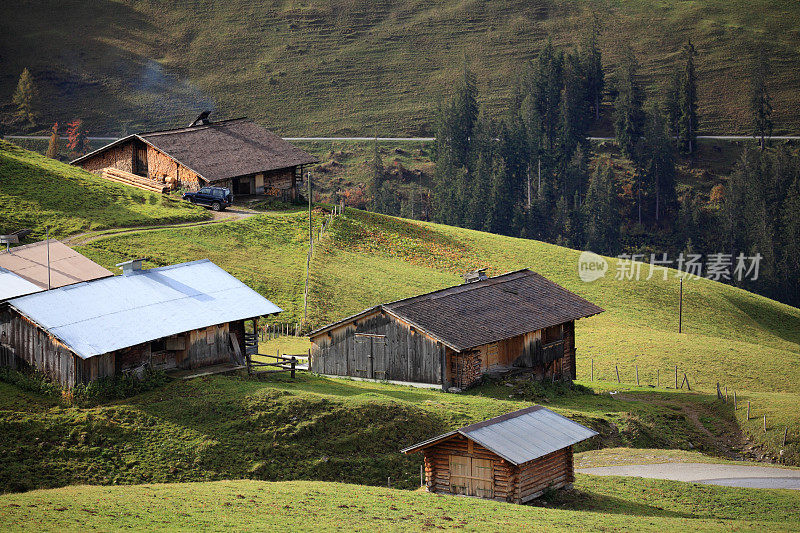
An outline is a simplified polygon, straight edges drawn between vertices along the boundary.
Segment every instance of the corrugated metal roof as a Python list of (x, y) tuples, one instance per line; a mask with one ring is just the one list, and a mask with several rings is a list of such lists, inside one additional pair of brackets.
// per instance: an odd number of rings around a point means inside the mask
[(519, 465), (544, 456), (592, 437), (599, 433), (541, 406), (533, 406), (464, 427), (404, 449), (403, 453), (414, 452), (457, 434), (460, 434), (493, 452), (515, 465)]
[(38, 292), (43, 289), (4, 268), (0, 267), (0, 301)]
[(165, 337), (218, 324), (281, 312), (279, 308), (210, 261), (206, 259), (193, 262), (141, 271), (130, 275), (105, 278), (13, 299), (7, 303), (59, 339), (83, 359)]
[(49, 242), (50, 287), (55, 288), (105, 277), (111, 277), (113, 273), (57, 240), (52, 239), (12, 248), (8, 251), (0, 251), (0, 266), (12, 272), (42, 289), (48, 289), (48, 244)]
[[(603, 309), (527, 268), (483, 280), (460, 285), (418, 296), (381, 305), (383, 309), (423, 331), (455, 350), (460, 351), (487, 344), (600, 313)], [(315, 336), (352, 319), (348, 318), (312, 332), (311, 337)]]

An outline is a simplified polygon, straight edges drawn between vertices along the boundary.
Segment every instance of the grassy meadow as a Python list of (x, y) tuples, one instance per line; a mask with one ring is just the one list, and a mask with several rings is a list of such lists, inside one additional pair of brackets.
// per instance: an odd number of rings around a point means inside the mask
[(211, 218), (206, 210), (170, 197), (107, 181), (81, 169), (58, 162), (4, 141), (0, 141), (0, 233), (9, 233), (26, 227), (34, 230), (33, 238), (44, 238), (46, 227), (50, 226), (50, 235), (57, 238), (80, 232), (115, 227), (155, 225), (182, 222), (201, 221)]
[(470, 498), (443, 497), (425, 493), (336, 483), (298, 481), (274, 483), (254, 481), (227, 481), (181, 484), (148, 484), (131, 487), (101, 487), (81, 486), (0, 496), (0, 517), (9, 527), (8, 531), (40, 531), (103, 530), (127, 528), (140, 529), (146, 520), (148, 527), (166, 531), (183, 530), (264, 529), (286, 531), (310, 530), (319, 531), (408, 531), (449, 530), (472, 531), (688, 531), (787, 531), (800, 528), (799, 495), (796, 491), (763, 490), (755, 499), (751, 490), (654, 480), (578, 476), (574, 489), (533, 506), (518, 506)]
[[(637, 55), (643, 77), (653, 92), (669, 81), (686, 39), (691, 38), (698, 50), (699, 100), (704, 132), (749, 133), (749, 67), (759, 45), (768, 47), (776, 74), (771, 82), (777, 131), (796, 131), (800, 125), (794, 97), (800, 78), (800, 54), (797, 31), (800, 8), (791, 0), (713, 0), (704, 2), (623, 0), (505, 0), (501, 2), (443, 1), (423, 3), (406, 0), (379, 2), (328, 0), (313, 2), (290, 0), (225, 2), (212, 0), (197, 6), (156, 0), (109, 2), (94, 1), (8, 4), (0, 8), (0, 53), (7, 64), (0, 78), (0, 93), (11, 95), (21, 70), (28, 66), (40, 86), (40, 124), (45, 127), (83, 117), (93, 135), (123, 134), (144, 129), (187, 124), (201, 109), (216, 109), (219, 116), (250, 116), (288, 135), (375, 134), (429, 134), (437, 102), (448, 92), (467, 58), (479, 81), (483, 102), (490, 113), (498, 116), (507, 103), (521, 63), (534, 57), (549, 37), (560, 49), (583, 43), (595, 11), (604, 29), (600, 39), (608, 74), (611, 79), (622, 48), (629, 44)], [(608, 108), (597, 128), (607, 131), (611, 113)]]

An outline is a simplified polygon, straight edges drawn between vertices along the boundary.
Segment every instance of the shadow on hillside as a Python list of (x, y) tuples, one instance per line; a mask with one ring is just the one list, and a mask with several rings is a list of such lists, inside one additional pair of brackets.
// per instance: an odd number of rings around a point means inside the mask
[(772, 305), (766, 313), (763, 305), (758, 305), (754, 300), (754, 296), (738, 291), (725, 291), (724, 295), (726, 299), (760, 326), (773, 335), (786, 341), (800, 345), (800, 317), (790, 314), (778, 305)]
[(598, 512), (597, 513), (636, 516), (686, 518), (699, 518), (693, 514), (667, 510), (659, 507), (621, 498), (593, 492), (589, 490), (574, 489), (565, 491), (554, 491), (551, 495), (546, 494), (539, 499), (533, 501), (529, 505), (535, 507), (557, 508), (562, 510)]

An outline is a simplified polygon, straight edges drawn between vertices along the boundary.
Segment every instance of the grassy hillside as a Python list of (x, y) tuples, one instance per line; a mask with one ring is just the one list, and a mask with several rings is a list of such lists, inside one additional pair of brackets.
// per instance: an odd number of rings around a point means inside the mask
[(5, 67), (0, 75), (0, 94), (11, 95), (20, 72), (28, 66), (40, 84), (42, 125), (83, 117), (94, 134), (118, 134), (147, 127), (186, 123), (194, 111), (213, 106), (226, 116), (247, 114), (288, 134), (381, 133), (429, 133), (435, 104), (457, 76), (465, 55), (469, 57), (489, 109), (495, 113), (504, 106), (521, 61), (533, 58), (549, 35), (558, 47), (580, 44), (595, 10), (606, 28), (601, 39), (605, 61), (612, 72), (622, 43), (632, 44), (648, 82), (663, 83), (673, 69), (680, 47), (690, 36), (699, 51), (700, 104), (704, 131), (729, 133), (749, 131), (747, 74), (755, 46), (764, 42), (771, 52), (776, 73), (773, 85), (776, 125), (780, 131), (797, 131), (800, 121), (794, 102), (800, 77), (800, 36), (797, 31), (800, 8), (792, 0), (715, 0), (702, 2), (622, 0), (553, 0), (481, 2), (470, 0), (419, 2), (408, 0), (327, 0), (316, 2), (297, 0), (180, 3), (152, 0), (134, 2), (93, 0), (89, 2), (40, 2), (0, 7), (0, 53)]
[(8, 142), (0, 141), (0, 233), (7, 233), (24, 228), (34, 229), (34, 238), (44, 237), (46, 227), (50, 226), (50, 235), (58, 238), (81, 231), (123, 226), (140, 226), (209, 219), (210, 215), (203, 209), (175, 199), (107, 181), (76, 167), (70, 166), (20, 148)]
[[(703, 279), (685, 281), (683, 334), (677, 334), (678, 281), (672, 272), (666, 282), (659, 274), (646, 281), (648, 266), (643, 264), (641, 281), (615, 280), (616, 260), (610, 259), (607, 277), (588, 284), (577, 278), (578, 252), (554, 245), (421, 222), (413, 222), (348, 209), (347, 215), (336, 218), (317, 250), (312, 269), (310, 300), (310, 325), (320, 325), (380, 303), (459, 283), (461, 273), (476, 267), (488, 267), (491, 274), (529, 267), (605, 308), (606, 313), (577, 322), (578, 375), (588, 379), (593, 358), (596, 378), (614, 379), (616, 363), (625, 382), (635, 380), (635, 365), (639, 366), (641, 382), (656, 385), (656, 371), (662, 386), (674, 382), (674, 364), (689, 375), (691, 385), (710, 390), (718, 381), (732, 390), (797, 393), (800, 368), (800, 310), (733, 287)], [(146, 251), (152, 262), (159, 265), (208, 257), (255, 287), (286, 310), (285, 320), (302, 319), (302, 293), (308, 225), (303, 212), (261, 215), (240, 223), (219, 224), (211, 228), (194, 228), (129, 234), (97, 241), (80, 250), (107, 264)]]
[(580, 476), (567, 501), (551, 501), (547, 506), (518, 506), (470, 498), (444, 498), (429, 494), (333, 483), (305, 482), (268, 483), (252, 481), (241, 481), (124, 487), (73, 487), (15, 495), (0, 496), (0, 516), (12, 531), (91, 530), (159, 528), (165, 530), (245, 529), (339, 531), (345, 527), (349, 531), (419, 531), (436, 530), (487, 531), (596, 531), (717, 531), (724, 528), (745, 531), (784, 531), (800, 528), (800, 495), (795, 491), (762, 491), (686, 484), (666, 481)]
[[(70, 484), (126, 484), (199, 481), (242, 478), (273, 480), (309, 479), (383, 485), (390, 476), (395, 486), (413, 489), (418, 483), (420, 456), (401, 456), (399, 449), (454, 428), (528, 406), (535, 401), (597, 430), (602, 436), (578, 448), (621, 447), (697, 450), (713, 456), (731, 456), (719, 443), (737, 436), (732, 411), (721, 408), (712, 396), (662, 390), (632, 390), (617, 398), (605, 392), (610, 384), (593, 384), (594, 390), (556, 386), (539, 389), (520, 382), (511, 387), (491, 383), (461, 395), (409, 387), (315, 377), (301, 374), (292, 382), (285, 372), (254, 379), (218, 376), (172, 383), (130, 399), (88, 407), (66, 406), (60, 398), (26, 392), (13, 385), (0, 382), (0, 492), (64, 486)], [(797, 437), (793, 429), (790, 449), (797, 453)]]

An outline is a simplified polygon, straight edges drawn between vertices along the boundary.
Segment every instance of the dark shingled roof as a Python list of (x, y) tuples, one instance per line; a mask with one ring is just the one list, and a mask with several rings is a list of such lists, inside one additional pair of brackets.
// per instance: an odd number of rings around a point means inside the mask
[[(465, 284), (386, 304), (377, 307), (411, 324), (457, 351), (461, 351), (600, 313), (603, 309), (527, 268), (484, 280)], [(363, 315), (361, 313), (315, 331), (313, 336)]]
[(199, 174), (209, 182), (213, 182), (244, 175), (319, 162), (317, 158), (296, 147), (249, 119), (233, 119), (177, 129), (137, 134), (119, 140), (72, 162), (77, 163), (120, 143), (132, 138), (137, 138), (165, 153), (188, 168)]

